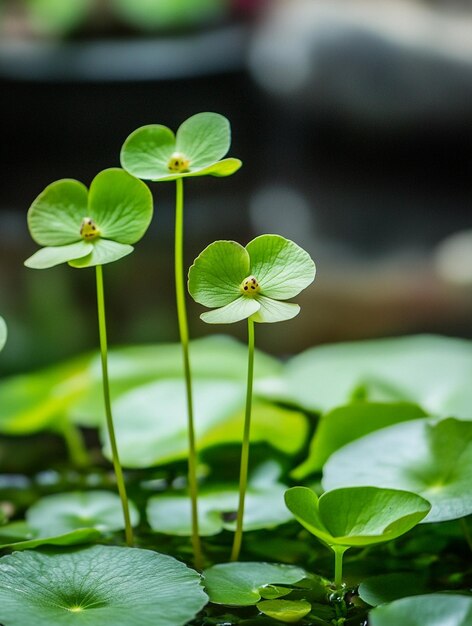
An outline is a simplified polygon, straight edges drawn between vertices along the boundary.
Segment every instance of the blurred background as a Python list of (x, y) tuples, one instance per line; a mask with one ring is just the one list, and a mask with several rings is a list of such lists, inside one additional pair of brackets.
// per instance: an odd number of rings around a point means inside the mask
[[(199, 111), (216, 111), (230, 118), (234, 139), (229, 155), (243, 159), (244, 167), (230, 179), (196, 178), (186, 184), (186, 265), (215, 238), (234, 239), (244, 244), (259, 233), (274, 232), (293, 239), (312, 253), (319, 271), (314, 285), (296, 300), (303, 306), (299, 317), (283, 326), (259, 325), (257, 342), (263, 350), (282, 356), (325, 342), (426, 332), (472, 337), (472, 7), (469, 0), (0, 0), (1, 175), (0, 194), (0, 312), (9, 323), (9, 340), (1, 359), (2, 374), (32, 369), (98, 346), (94, 272), (61, 266), (44, 272), (25, 269), (22, 262), (37, 249), (26, 229), (26, 209), (49, 182), (68, 176), (88, 184), (99, 170), (118, 165), (120, 148), (127, 135), (143, 124), (160, 123), (176, 129), (183, 120)], [(156, 211), (154, 223), (132, 256), (105, 268), (110, 344), (178, 340), (173, 285), (173, 237), (174, 183), (152, 184)], [(225, 331), (244, 339), (245, 325), (208, 327), (197, 318), (202, 309), (191, 304), (189, 312), (192, 337)]]

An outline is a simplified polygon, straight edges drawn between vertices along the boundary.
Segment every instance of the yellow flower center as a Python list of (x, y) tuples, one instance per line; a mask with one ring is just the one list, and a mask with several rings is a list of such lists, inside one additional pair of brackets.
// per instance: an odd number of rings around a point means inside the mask
[(96, 223), (92, 218), (88, 217), (84, 217), (82, 221), (80, 230), (80, 234), (83, 239), (87, 241), (94, 240), (100, 236), (100, 231)]
[(178, 152), (174, 152), (168, 162), (168, 169), (172, 172), (178, 172), (180, 173), (188, 171), (190, 160), (183, 154)]
[(240, 286), (240, 290), (242, 294), (249, 297), (253, 297), (260, 292), (260, 286), (255, 276), (251, 275), (244, 279)]

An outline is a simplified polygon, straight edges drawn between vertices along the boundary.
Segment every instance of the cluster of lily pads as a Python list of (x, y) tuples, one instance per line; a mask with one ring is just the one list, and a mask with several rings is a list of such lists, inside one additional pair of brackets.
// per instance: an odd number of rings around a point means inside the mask
[[(0, 460), (9, 473), (0, 474), (0, 607), (0, 623), (6, 626), (65, 624), (177, 626), (311, 624), (436, 625), (466, 626), (472, 616), (469, 517), (472, 513), (472, 390), (472, 344), (467, 341), (425, 336), (316, 347), (282, 362), (255, 349), (255, 325), (289, 320), (299, 313), (299, 306), (289, 301), (315, 280), (315, 265), (306, 251), (280, 235), (260, 235), (244, 247), (231, 240), (211, 243), (195, 260), (188, 273), (188, 291), (196, 302), (210, 309), (200, 315), (209, 325), (247, 321), (248, 348), (222, 334), (191, 341), (188, 334), (184, 261), (184, 179), (203, 175), (226, 176), (238, 171), (241, 161), (226, 156), (230, 145), (229, 121), (216, 113), (200, 113), (183, 123), (176, 134), (160, 124), (141, 127), (123, 143), (121, 166), (99, 173), (88, 188), (73, 179), (52, 183), (34, 201), (28, 213), (29, 232), (41, 247), (25, 264), (40, 270), (64, 263), (76, 268), (95, 267), (100, 353), (82, 355), (62, 364), (0, 381)], [(175, 282), (180, 343), (107, 348), (103, 266), (129, 255), (152, 221), (153, 202), (149, 187), (142, 181), (176, 181)], [(63, 439), (70, 459), (45, 447)], [(6, 328), (0, 324), (0, 344), (6, 340)]]

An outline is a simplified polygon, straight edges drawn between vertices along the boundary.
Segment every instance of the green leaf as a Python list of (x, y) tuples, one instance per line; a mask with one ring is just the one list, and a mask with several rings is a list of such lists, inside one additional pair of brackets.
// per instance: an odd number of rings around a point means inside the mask
[[(30, 527), (42, 535), (59, 535), (83, 528), (94, 528), (102, 532), (118, 531), (124, 528), (123, 510), (119, 496), (109, 491), (92, 491), (88, 492), (80, 492), (53, 494), (42, 498), (29, 508), (26, 514), (26, 519)], [(136, 526), (139, 522), (139, 514), (134, 504), (129, 502), (132, 526)]]
[(91, 252), (86, 256), (75, 260), (69, 261), (69, 265), (76, 268), (83, 268), (106, 264), (116, 261), (133, 252), (134, 248), (130, 245), (120, 243), (104, 239), (98, 239), (93, 242)]
[(285, 300), (297, 295), (305, 288), (313, 282), (316, 270), (315, 265), (309, 254), (293, 242), (278, 235), (261, 235), (250, 242), (246, 247), (251, 263), (251, 272), (257, 279), (261, 288), (261, 294), (271, 298)]
[(86, 187), (77, 180), (63, 179), (50, 184), (33, 202), (28, 212), (28, 226), (32, 237), (40, 246), (62, 246), (80, 241), (81, 219), (87, 215), (87, 204), (88, 192)]
[[(0, 549), (11, 548), (17, 551), (34, 549), (43, 546), (72, 546), (96, 542), (102, 537), (102, 533), (96, 529), (92, 528), (83, 528), (57, 535), (37, 536), (37, 533), (31, 531), (31, 538), (26, 539), (8, 538), (5, 542), (5, 537), (0, 536)], [(2, 561), (0, 559), (0, 573)]]
[(426, 516), (431, 508), (429, 502), (414, 493), (390, 489), (381, 489), (374, 487), (352, 487), (325, 492), (319, 499), (313, 491), (305, 487), (295, 487), (288, 490), (285, 495), (286, 505), (300, 523), (310, 532), (330, 546), (365, 546), (390, 540), (398, 537), (410, 530)]
[(260, 309), (260, 304), (256, 299), (252, 299), (242, 296), (229, 304), (220, 308), (207, 312), (205, 312), (200, 315), (201, 319), (207, 323), (214, 324), (225, 324), (237, 322), (250, 317)]
[(33, 624), (37, 626), (71, 626), (79, 621), (82, 626), (156, 626), (156, 615), (160, 626), (183, 626), (192, 619), (205, 604), (207, 598), (201, 587), (199, 575), (171, 557), (140, 549), (108, 546), (95, 546), (86, 549), (57, 554), (32, 552), (15, 553), (0, 560), (0, 595), (1, 617), (5, 624)]
[(27, 0), (28, 8), (31, 19), (35, 27), (43, 33), (50, 35), (64, 35), (78, 28), (84, 22), (88, 15), (92, 4), (92, 0), (68, 0), (66, 3), (61, 0)]
[(217, 177), (226, 177), (233, 174), (241, 168), (242, 164), (241, 160), (234, 158), (227, 158), (208, 166), (183, 175), (183, 177), (193, 177), (207, 175), (211, 175)]
[(393, 573), (381, 575), (377, 575), (362, 582), (359, 586), (358, 592), (361, 599), (368, 604), (372, 606), (376, 606), (382, 604), (408, 596), (425, 594), (427, 590), (424, 578), (417, 572), (403, 572), (401, 573)]
[(181, 28), (187, 26), (196, 26), (224, 16), (229, 9), (227, 0), (180, 0), (176, 2), (172, 0), (135, 0), (113, 0), (114, 9), (122, 18), (141, 29), (148, 30), (170, 28)]
[(281, 585), (292, 586), (299, 582), (307, 576), (306, 572), (301, 568), (289, 565), (264, 563), (260, 562), (236, 562), (214, 565), (204, 571), (204, 582), (206, 590), (212, 603), (233, 606), (247, 606), (256, 605), (261, 599), (261, 593), (267, 585)]
[(151, 221), (153, 212), (153, 201), (151, 193), (146, 184), (119, 168), (110, 168), (99, 173), (91, 183), (89, 195), (89, 214), (97, 223), (103, 238), (112, 240), (122, 244), (134, 244), (144, 235)]
[(206, 167), (224, 157), (229, 149), (231, 141), (231, 131), (229, 121), (223, 116), (219, 114), (210, 112), (204, 112), (192, 116), (183, 122), (179, 128), (176, 135), (176, 151), (181, 153), (190, 159), (190, 169)]
[(345, 343), (312, 348), (293, 358), (287, 365), (283, 380), (283, 394), (285, 399), (310, 410), (326, 411), (349, 402), (354, 391), (361, 386), (365, 389), (367, 400), (374, 401), (381, 396), (382, 401), (404, 401), (418, 404), (428, 413), (470, 419), (472, 402), (472, 341), (462, 340), (436, 336), (421, 335), (408, 337)]
[(0, 315), (0, 349), (1, 351), (4, 347), (7, 339), (8, 332), (6, 323), (4, 319)]
[(271, 323), (283, 321), (291, 319), (299, 313), (300, 309), (298, 304), (282, 302), (262, 296), (256, 297), (260, 308), (252, 317), (255, 322), (264, 323)]
[(121, 152), (121, 164), (128, 172), (137, 177), (149, 180), (156, 180), (169, 175), (168, 163), (172, 154), (175, 150), (175, 135), (170, 129), (162, 125), (153, 124), (141, 127), (132, 132), (124, 143)]
[(85, 241), (81, 241), (71, 244), (54, 247), (43, 247), (25, 261), (24, 266), (35, 269), (46, 269), (76, 259), (87, 258), (89, 254), (93, 251), (93, 244)]
[[(203, 250), (190, 268), (188, 285), (189, 291), (195, 301), (208, 307), (221, 307), (229, 304), (241, 296), (240, 286), (242, 282), (250, 273), (250, 265), (249, 256), (245, 248), (233, 241), (216, 241)], [(244, 297), (244, 301), (252, 301)]]
[[(199, 520), (199, 532), (201, 536), (213, 536), (225, 529), (234, 532), (236, 528), (236, 520), (239, 498), (239, 492), (238, 485), (232, 486), (215, 486), (210, 490), (202, 490), (199, 494), (198, 506)], [(249, 486), (246, 492), (244, 519), (244, 531), (273, 528), (291, 520), (291, 515), (285, 508), (283, 495), (286, 488), (283, 484), (259, 487)], [(154, 531), (170, 535), (191, 536), (192, 532), (191, 503), (187, 493), (182, 495), (159, 495), (151, 497), (148, 502), (147, 513), (149, 524)]]
[(405, 598), (396, 601), (376, 608), (369, 613), (369, 623), (373, 626), (418, 626), (469, 626), (472, 622), (472, 597), (453, 594), (430, 594), (420, 596)]
[(357, 402), (329, 411), (321, 416), (314, 436), (311, 442), (309, 456), (301, 465), (292, 472), (292, 476), (298, 479), (303, 478), (312, 473), (321, 470), (327, 459), (337, 450), (343, 446), (372, 432), (396, 423), (417, 419), (426, 415), (417, 405), (405, 403), (391, 403), (393, 404)]
[(297, 623), (311, 611), (311, 604), (305, 600), (264, 600), (256, 605), (260, 612), (272, 618), (285, 623)]
[[(187, 410), (185, 396), (185, 386), (182, 380), (169, 379), (156, 382), (135, 389), (117, 400), (114, 405), (114, 419), (121, 463), (127, 467), (147, 467), (186, 457), (188, 452), (187, 431)], [(242, 384), (232, 381), (194, 381), (194, 396), (195, 428), (198, 442), (203, 435), (233, 415), (240, 405), (243, 388)], [(107, 430), (103, 424), (101, 432), (105, 455), (110, 458)]]
[(424, 521), (435, 522), (461, 518), (472, 513), (472, 493), (470, 489), (472, 482), (472, 422), (451, 419), (439, 420), (423, 419), (406, 422), (377, 431), (347, 445), (333, 454), (324, 467), (323, 485), (325, 489), (357, 485), (369, 485), (414, 491), (432, 503), (431, 512)]

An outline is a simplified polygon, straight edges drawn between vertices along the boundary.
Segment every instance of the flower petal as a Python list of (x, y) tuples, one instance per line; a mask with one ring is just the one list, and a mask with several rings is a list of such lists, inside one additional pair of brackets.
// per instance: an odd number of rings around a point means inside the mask
[(98, 223), (102, 238), (113, 240), (123, 244), (134, 244), (144, 235), (151, 221), (153, 212), (153, 202), (152, 195), (146, 184), (119, 168), (110, 168), (99, 173), (92, 181), (89, 194), (89, 205), (88, 214)]
[(261, 323), (272, 323), (291, 319), (299, 313), (300, 309), (299, 305), (294, 303), (281, 302), (264, 296), (259, 296), (257, 299), (260, 305), (260, 309), (252, 317), (253, 321)]
[(125, 256), (131, 253), (134, 249), (131, 245), (123, 244), (117, 242), (104, 239), (98, 239), (91, 244), (92, 250), (87, 256), (69, 261), (69, 265), (76, 268), (81, 268), (107, 264), (120, 259)]
[(241, 295), (240, 284), (249, 275), (249, 256), (245, 248), (236, 242), (232, 241), (216, 241), (203, 250), (195, 260), (189, 271), (188, 289), (195, 301), (209, 307), (219, 307), (229, 304)]
[(75, 259), (79, 259), (90, 254), (93, 248), (93, 244), (85, 241), (81, 241), (67, 245), (52, 247), (45, 247), (39, 250), (25, 261), (25, 266), (36, 269), (46, 269)]
[(182, 178), (196, 177), (210, 175), (217, 177), (225, 177), (233, 174), (243, 165), (241, 160), (233, 158), (227, 158), (207, 166), (194, 169), (190, 167), (189, 171), (179, 173), (171, 172), (167, 169), (158, 177), (153, 177), (153, 182), (173, 181)]
[(233, 323), (248, 318), (259, 310), (260, 305), (256, 299), (240, 296), (239, 298), (223, 307), (201, 314), (201, 319), (207, 323), (213, 324), (224, 323)]
[(80, 241), (80, 230), (82, 218), (86, 216), (88, 192), (87, 188), (77, 180), (64, 179), (55, 182), (46, 187), (42, 193), (34, 200), (28, 212), (28, 226), (32, 237), (40, 246), (61, 246), (75, 242)]
[(158, 125), (154, 124), (141, 127), (134, 131), (125, 141), (121, 150), (121, 163), (124, 169), (136, 177), (148, 180), (158, 180), (169, 174), (168, 165), (169, 160), (172, 154), (175, 150), (175, 137), (173, 132), (168, 128), (162, 125)]
[(251, 259), (251, 272), (257, 279), (261, 288), (261, 294), (271, 298), (285, 300), (296, 295), (314, 281), (316, 269), (315, 265), (309, 254), (292, 241), (277, 235), (262, 235), (250, 242), (246, 247)]
[(176, 137), (176, 151), (182, 153), (190, 159), (190, 168), (196, 168), (205, 167), (221, 159), (228, 152), (231, 141), (231, 130), (229, 121), (223, 116), (219, 114), (210, 112), (204, 112), (192, 116), (182, 123), (177, 132)]

